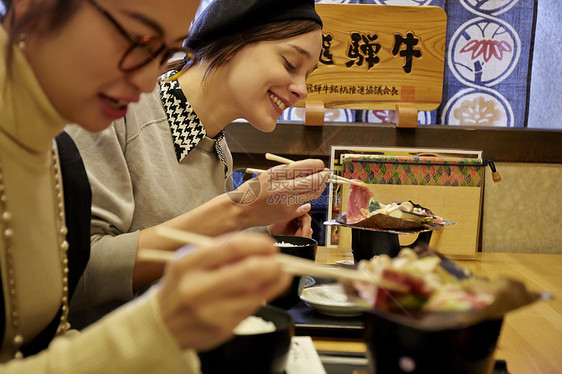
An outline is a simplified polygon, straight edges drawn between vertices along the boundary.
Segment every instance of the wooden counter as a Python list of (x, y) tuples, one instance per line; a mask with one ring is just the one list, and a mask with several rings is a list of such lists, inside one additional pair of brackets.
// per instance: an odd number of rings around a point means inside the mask
[[(472, 270), (474, 274), (491, 278), (508, 277), (522, 281), (530, 290), (547, 291), (554, 295), (555, 300), (541, 301), (509, 313), (505, 318), (495, 356), (507, 362), (509, 372), (513, 374), (540, 373), (545, 374), (562, 372), (562, 255), (501, 253), (480, 253), (475, 260), (456, 261), (461, 265)], [(339, 340), (313, 339), (317, 350), (334, 350), (356, 352), (366, 351), (363, 342)], [(333, 263), (338, 260), (353, 260), (351, 252), (336, 248), (318, 247), (316, 262)]]

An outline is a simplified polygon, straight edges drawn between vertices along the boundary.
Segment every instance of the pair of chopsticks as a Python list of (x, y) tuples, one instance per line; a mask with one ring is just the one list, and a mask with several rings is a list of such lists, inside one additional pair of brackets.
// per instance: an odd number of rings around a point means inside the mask
[[(285, 271), (297, 276), (306, 275), (324, 278), (335, 279), (339, 281), (355, 281), (373, 283), (388, 290), (399, 291), (405, 291), (405, 286), (390, 281), (379, 279), (372, 275), (361, 269), (349, 269), (317, 264), (313, 261), (286, 254), (278, 253), (275, 258), (282, 266)], [(210, 245), (212, 238), (194, 233), (162, 226), (155, 229), (157, 235), (163, 238), (170, 239), (185, 244)], [(172, 261), (175, 255), (174, 252), (150, 249), (139, 249), (138, 258), (146, 261), (165, 262)]]
[[(367, 183), (359, 181), (345, 178), (341, 176), (335, 175), (337, 174), (332, 174), (328, 182), (332, 183), (347, 184), (351, 184), (363, 187), (367, 187)], [(266, 153), (265, 156), (267, 160), (274, 161), (285, 164), (291, 164), (295, 162), (295, 161), (284, 157), (269, 153)], [(247, 168), (246, 171), (247, 173), (256, 174), (260, 174), (266, 172), (266, 170), (260, 169), (251, 168)]]

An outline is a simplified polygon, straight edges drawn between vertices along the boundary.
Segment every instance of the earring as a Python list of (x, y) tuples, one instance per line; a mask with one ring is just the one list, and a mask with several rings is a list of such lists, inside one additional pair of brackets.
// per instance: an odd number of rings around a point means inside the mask
[(26, 43), (26, 34), (25, 32), (21, 32), (19, 35), (18, 46), (21, 49), (25, 49)]

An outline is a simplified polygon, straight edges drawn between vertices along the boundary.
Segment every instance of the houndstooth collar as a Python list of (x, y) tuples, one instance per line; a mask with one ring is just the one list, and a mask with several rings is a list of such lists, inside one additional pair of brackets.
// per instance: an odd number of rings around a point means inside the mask
[[(200, 120), (187, 100), (177, 80), (167, 80), (167, 78), (176, 72), (171, 71), (160, 80), (160, 95), (171, 131), (177, 160), (179, 164), (199, 143), (206, 135), (206, 131)], [(219, 158), (224, 165), (225, 175), (228, 173), (228, 165), (224, 151), (221, 146), (221, 142), (225, 136), (224, 130), (221, 130), (214, 139), (215, 145), (215, 149)]]
[(160, 94), (161, 98), (171, 131), (178, 163), (182, 161), (189, 153), (192, 149), (196, 147), (201, 140), (206, 135), (206, 131), (200, 120), (187, 100), (177, 80), (170, 80), (162, 79), (160, 82)]

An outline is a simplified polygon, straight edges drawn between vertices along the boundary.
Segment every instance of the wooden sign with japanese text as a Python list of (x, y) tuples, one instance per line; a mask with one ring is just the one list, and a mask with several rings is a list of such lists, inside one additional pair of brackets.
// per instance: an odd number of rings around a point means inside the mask
[[(442, 96), (443, 76), (447, 18), (443, 9), (435, 6), (401, 6), (346, 4), (326, 4), (318, 3), (316, 8), (324, 23), (323, 32), (323, 47), (318, 67), (307, 79), (308, 95), (306, 102), (320, 102), (327, 108), (370, 109), (395, 109), (396, 104), (407, 103), (415, 103), (417, 110), (434, 110), (440, 105)], [(305, 102), (301, 101), (296, 106), (305, 106)]]

